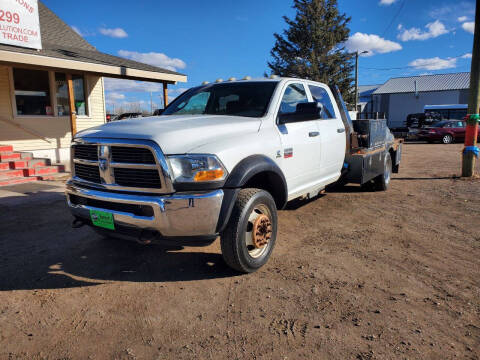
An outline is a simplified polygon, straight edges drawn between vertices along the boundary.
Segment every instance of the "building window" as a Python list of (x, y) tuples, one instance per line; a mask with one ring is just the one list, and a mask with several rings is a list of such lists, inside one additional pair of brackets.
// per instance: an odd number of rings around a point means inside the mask
[(55, 82), (57, 114), (59, 116), (65, 116), (69, 115), (69, 111), (68, 88), (66, 79), (66, 75), (63, 73), (55, 73)]
[(87, 115), (86, 104), (85, 87), (85, 83), (83, 75), (77, 75), (73, 74), (72, 77), (73, 86), (75, 103), (75, 110), (77, 115), (82, 116)]
[(47, 71), (14, 68), (13, 71), (16, 107), (17, 115), (53, 115), (53, 113), (50, 98), (49, 75)]
[[(70, 112), (67, 81), (65, 73), (54, 72), (17, 68), (13, 68), (13, 78), (16, 107), (16, 115), (36, 116), (40, 115), (53, 116), (68, 116)], [(75, 103), (75, 110), (78, 116), (88, 116), (88, 111), (86, 101), (87, 97), (85, 91), (86, 90), (84, 75), (72, 74), (72, 80)], [(50, 86), (50, 79), (55, 83)], [(49, 92), (53, 92), (52, 96)], [(54, 115), (54, 108), (56, 112)]]
[[(68, 97), (68, 87), (66, 78), (66, 74), (62, 73), (55, 73), (55, 86), (56, 92), (57, 112), (58, 116), (65, 116), (69, 115), (70, 109)], [(74, 93), (75, 107), (76, 114), (82, 116), (88, 115), (86, 104), (85, 85), (84, 77), (80, 75), (73, 74), (72, 77), (73, 89)]]

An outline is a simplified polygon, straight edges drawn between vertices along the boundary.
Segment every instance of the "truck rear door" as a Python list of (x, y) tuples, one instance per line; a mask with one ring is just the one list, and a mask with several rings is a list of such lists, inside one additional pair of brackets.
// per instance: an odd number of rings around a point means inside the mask
[(322, 182), (329, 183), (333, 177), (334, 181), (340, 176), (345, 158), (345, 151), (346, 143), (345, 128), (338, 108), (328, 87), (315, 84), (309, 84), (308, 87), (312, 97), (312, 101), (316, 101), (322, 105), (322, 116), (317, 122), (318, 129), (320, 134), (321, 147), (320, 170), (320, 174)]
[(301, 82), (289, 82), (284, 89), (280, 104), (279, 105), (278, 114), (286, 115), (287, 123), (277, 125), (280, 134), (282, 149), (279, 156), (283, 157), (282, 162), (282, 169), (286, 178), (290, 196), (299, 193), (317, 183), (320, 177), (320, 158), (321, 154), (320, 141), (320, 135), (318, 129), (316, 120), (291, 122), (288, 122), (288, 114), (294, 114), (296, 111), (297, 104), (308, 102), (308, 97), (305, 85)]

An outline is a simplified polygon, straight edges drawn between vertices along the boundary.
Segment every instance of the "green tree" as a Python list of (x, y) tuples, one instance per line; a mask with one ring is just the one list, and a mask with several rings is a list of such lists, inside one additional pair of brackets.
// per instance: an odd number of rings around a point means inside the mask
[(271, 53), (272, 61), (268, 62), (271, 73), (284, 77), (298, 77), (322, 82), (327, 84), (334, 83), (339, 87), (346, 102), (354, 103), (354, 90), (352, 86), (353, 79), (352, 74), (354, 67), (354, 57), (345, 51), (344, 42), (348, 39), (350, 31), (348, 25), (351, 18), (339, 13), (337, 0), (294, 0), (293, 8), (298, 12), (293, 20), (285, 16), (283, 18), (289, 27), (281, 34), (274, 33), (276, 41)]

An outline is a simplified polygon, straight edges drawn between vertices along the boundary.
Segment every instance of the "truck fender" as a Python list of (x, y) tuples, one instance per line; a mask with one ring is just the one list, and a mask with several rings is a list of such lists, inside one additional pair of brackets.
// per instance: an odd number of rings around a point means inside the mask
[(234, 168), (226, 180), (224, 187), (224, 197), (222, 204), (217, 228), (217, 232), (221, 232), (225, 227), (229, 219), (240, 188), (249, 187), (256, 187), (269, 191), (274, 199), (278, 209), (283, 209), (287, 202), (288, 196), (287, 182), (282, 171), (274, 161), (268, 157), (263, 155), (251, 155), (238, 163)]

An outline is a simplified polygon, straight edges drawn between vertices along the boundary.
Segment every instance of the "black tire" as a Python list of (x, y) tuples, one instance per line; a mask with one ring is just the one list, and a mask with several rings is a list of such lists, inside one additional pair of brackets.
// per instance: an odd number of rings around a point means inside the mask
[[(277, 232), (277, 221), (278, 223), (276, 204), (269, 192), (260, 189), (249, 188), (240, 190), (234, 205), (231, 216), (225, 229), (221, 234), (221, 248), (223, 257), (226, 264), (235, 270), (245, 273), (250, 273), (255, 271), (265, 264), (268, 260), (273, 250), (275, 244)], [(246, 238), (247, 226), (251, 226), (249, 223), (249, 217), (259, 208), (263, 209), (270, 220), (271, 226), (271, 236), (269, 240), (258, 257), (254, 257), (250, 254), (255, 250), (249, 250), (246, 243)]]
[(361, 185), (361, 187), (362, 191), (367, 192), (371, 192), (375, 191), (375, 184), (373, 180), (371, 180)]
[(392, 160), (390, 155), (391, 154), (387, 152), (384, 159), (384, 173), (378, 176), (374, 179), (374, 182), (375, 190), (380, 191), (385, 191), (389, 188), (392, 172)]
[(449, 144), (453, 143), (453, 136), (449, 134), (445, 134), (442, 138), (442, 143), (445, 144)]

